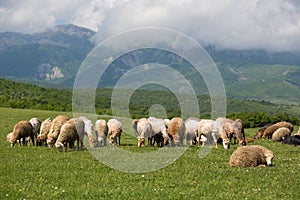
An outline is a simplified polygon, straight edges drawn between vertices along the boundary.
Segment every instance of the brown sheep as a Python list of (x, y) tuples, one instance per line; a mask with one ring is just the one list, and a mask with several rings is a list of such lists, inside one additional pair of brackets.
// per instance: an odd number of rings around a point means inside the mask
[(33, 145), (34, 145), (34, 133), (33, 128), (30, 122), (28, 121), (20, 121), (14, 126), (13, 133), (10, 139), (11, 146), (13, 147), (14, 145), (18, 140), (23, 142), (23, 146), (25, 145), (25, 141), (27, 137), (30, 137), (31, 140)]
[(278, 128), (285, 127), (289, 129), (290, 129), (291, 133), (293, 130), (293, 124), (289, 122), (281, 121), (283, 122), (279, 122), (268, 127), (266, 129), (263, 134), (262, 138), (267, 139), (271, 139), (272, 137), (272, 135)]
[(285, 127), (280, 127), (282, 128), (279, 128), (275, 131), (274, 132), (272, 136), (272, 140), (276, 142), (281, 142), (288, 134), (290, 137), (291, 133), (290, 129), (289, 129)]
[(185, 125), (184, 121), (180, 118), (178, 117), (174, 117), (176, 118), (172, 118), (168, 127), (168, 134), (170, 135), (171, 141), (171, 145), (183, 145), (183, 141), (185, 133)]
[(265, 127), (264, 127), (258, 130), (256, 134), (254, 135), (254, 139), (259, 139), (263, 136), (265, 129), (266, 131), (267, 126)]
[(55, 143), (57, 139), (60, 132), (60, 130), (63, 124), (70, 119), (68, 116), (64, 116), (60, 115), (56, 117), (55, 117), (52, 122), (51, 125), (50, 130), (47, 136), (47, 143), (49, 147), (52, 147)]
[(272, 165), (272, 160), (274, 156), (273, 152), (260, 145), (253, 145), (251, 146), (242, 146), (237, 148), (233, 153), (230, 158), (229, 163), (231, 167), (249, 167), (264, 166), (268, 166)]
[(117, 144), (120, 145), (120, 141), (122, 130), (122, 126), (121, 122), (120, 122), (116, 119), (111, 119), (109, 120), (108, 120), (107, 124), (108, 128), (109, 142), (109, 143), (113, 145)]

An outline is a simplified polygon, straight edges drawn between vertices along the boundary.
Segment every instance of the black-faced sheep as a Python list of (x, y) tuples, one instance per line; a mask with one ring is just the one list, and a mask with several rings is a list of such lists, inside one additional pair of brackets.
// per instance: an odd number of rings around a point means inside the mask
[(251, 146), (242, 146), (237, 148), (233, 153), (230, 158), (229, 163), (231, 167), (249, 167), (264, 166), (268, 166), (272, 165), (272, 160), (274, 156), (273, 152), (260, 145), (253, 145)]
[(51, 125), (50, 130), (47, 136), (47, 143), (49, 147), (52, 147), (55, 143), (60, 133), (60, 130), (63, 124), (70, 119), (68, 116), (64, 116), (60, 115), (56, 117), (55, 117), (52, 122)]
[(267, 139), (271, 139), (272, 137), (272, 135), (278, 128), (285, 127), (289, 129), (290, 129), (291, 133), (293, 130), (293, 125), (292, 123), (283, 121), (284, 122), (279, 122), (268, 127), (266, 129), (263, 134), (262, 138)]
[(14, 126), (13, 133), (10, 139), (11, 146), (13, 147), (14, 145), (18, 140), (23, 142), (23, 145), (25, 145), (26, 138), (29, 137), (30, 137), (31, 140), (33, 145), (34, 145), (34, 133), (33, 128), (29, 121), (20, 121)]
[(46, 146), (47, 145), (46, 142), (48, 134), (49, 133), (52, 121), (52, 118), (48, 118), (42, 122), (40, 128), (40, 132), (37, 137), (37, 141), (36, 142), (37, 146), (41, 146), (44, 142)]
[(63, 151), (67, 151), (68, 146), (71, 148), (73, 148), (74, 142), (77, 141), (77, 150), (81, 149), (83, 148), (83, 144), (82, 139), (84, 138), (85, 132), (84, 128), (85, 124), (84, 124), (83, 120), (82, 120), (78, 118), (73, 118), (67, 121), (62, 125), (60, 133), (55, 143), (55, 147), (60, 151), (65, 150)]
[(187, 118), (189, 119), (185, 120), (185, 144), (187, 145), (191, 145), (196, 143), (196, 137), (195, 133), (196, 133), (198, 126), (198, 124), (200, 120), (199, 118)]
[(122, 126), (121, 122), (116, 119), (112, 119), (108, 120), (107, 124), (108, 128), (109, 142), (110, 144), (115, 145), (115, 144), (120, 145), (120, 141), (122, 130)]
[(103, 146), (107, 145), (107, 140), (108, 128), (107, 124), (105, 120), (100, 119), (95, 122), (95, 130), (96, 136), (97, 146)]
[[(78, 118), (80, 119), (84, 122), (85, 126), (85, 134), (88, 138), (89, 140), (89, 144), (91, 148), (92, 146), (92, 148), (96, 146), (97, 144), (96, 140), (93, 135), (93, 125), (92, 121), (87, 118), (88, 117), (82, 116)], [(83, 142), (83, 139), (82, 140)]]
[(145, 139), (147, 136), (148, 140), (148, 146), (152, 146), (152, 138), (154, 135), (152, 128), (152, 126), (150, 122), (149, 122), (147, 118), (142, 118), (136, 122), (136, 131), (138, 135), (138, 147), (141, 147), (145, 145)]
[(276, 142), (281, 142), (286, 136), (291, 135), (291, 133), (290, 129), (289, 129), (285, 127), (280, 127), (282, 128), (279, 128), (275, 131), (274, 132), (272, 135), (272, 140)]
[(300, 146), (300, 136), (298, 135), (296, 135), (290, 136), (289, 135), (285, 137), (282, 141), (283, 144), (293, 145), (296, 146)]
[(185, 124), (183, 120), (182, 119), (178, 117), (173, 117), (175, 118), (172, 118), (168, 127), (168, 133), (170, 136), (170, 140), (171, 138), (170, 144), (173, 146), (183, 145), (183, 140), (185, 132)]

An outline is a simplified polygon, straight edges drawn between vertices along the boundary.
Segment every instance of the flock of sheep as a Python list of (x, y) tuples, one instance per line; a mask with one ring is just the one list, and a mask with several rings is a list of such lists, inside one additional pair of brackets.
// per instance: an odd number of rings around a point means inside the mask
[[(170, 119), (172, 120), (153, 117), (145, 118), (132, 120), (133, 128), (137, 136), (139, 147), (145, 146), (145, 139), (148, 138), (148, 146), (154, 146), (155, 144), (160, 147), (167, 146), (183, 146), (195, 144), (202, 145), (214, 145), (217, 149), (219, 142), (223, 144), (224, 149), (229, 149), (233, 139), (235, 144), (237, 139), (239, 147), (233, 153), (230, 158), (229, 163), (232, 167), (268, 166), (272, 164), (272, 159), (274, 155), (271, 151), (259, 145), (246, 146), (246, 144), (254, 140), (250, 138), (245, 138), (244, 127), (242, 120), (238, 119), (234, 120), (226, 118), (218, 118), (215, 120), (192, 118), (188, 118), (187, 120), (177, 117)], [(14, 126), (13, 131), (7, 135), (7, 141), (13, 146), (17, 143), (25, 145), (28, 143), (34, 144), (35, 138), (37, 146), (45, 145), (51, 147), (55, 147), (60, 151), (74, 148), (75, 141), (77, 141), (77, 149), (83, 149), (83, 140), (85, 136), (87, 137), (91, 148), (93, 148), (107, 145), (107, 138), (110, 145), (120, 145), (120, 141), (122, 130), (122, 123), (116, 119), (111, 119), (107, 121), (100, 119), (93, 124), (92, 121), (85, 117), (71, 118), (67, 116), (59, 115), (53, 119), (49, 118), (42, 122), (37, 118), (33, 118), (28, 121), (20, 121)], [(259, 130), (253, 138), (258, 139), (263, 138), (286, 144), (300, 145), (300, 129), (295, 135), (291, 136), (293, 129), (293, 125), (288, 122), (280, 122), (266, 127)]]

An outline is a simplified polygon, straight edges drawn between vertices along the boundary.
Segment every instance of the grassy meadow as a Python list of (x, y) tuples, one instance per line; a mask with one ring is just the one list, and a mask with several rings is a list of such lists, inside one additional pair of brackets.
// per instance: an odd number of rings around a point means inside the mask
[[(114, 170), (101, 163), (86, 150), (78, 151), (58, 152), (55, 148), (41, 147), (21, 147), (17, 145), (12, 148), (6, 141), (6, 134), (12, 131), (14, 124), (18, 121), (37, 117), (43, 120), (49, 117), (54, 117), (59, 114), (67, 114), (71, 117), (71, 113), (31, 110), (24, 110), (4, 108), (0, 108), (0, 146), (1, 152), (0, 173), (0, 199), (296, 199), (300, 199), (299, 187), (300, 183), (300, 148), (266, 140), (257, 140), (254, 144), (260, 144), (273, 151), (275, 155), (273, 167), (239, 168), (230, 168), (228, 162), (231, 154), (238, 146), (233, 144), (228, 151), (222, 148), (214, 149), (205, 158), (198, 158), (198, 152), (201, 147), (191, 146), (180, 158), (170, 165), (162, 169), (153, 172), (132, 174)], [(124, 149), (142, 153), (157, 148), (137, 148), (136, 139), (122, 134), (121, 145)], [(246, 129), (246, 137), (252, 137), (258, 129)]]

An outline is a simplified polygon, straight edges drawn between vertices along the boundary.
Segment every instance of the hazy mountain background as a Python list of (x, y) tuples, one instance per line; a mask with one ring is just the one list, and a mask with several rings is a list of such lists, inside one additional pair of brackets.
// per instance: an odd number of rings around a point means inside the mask
[[(0, 75), (1, 77), (23, 82), (27, 82), (49, 87), (72, 87), (77, 71), (89, 52), (94, 48), (93, 38), (97, 32), (91, 30), (73, 25), (61, 25), (53, 29), (45, 31), (40, 33), (28, 34), (13, 32), (0, 32)], [(214, 60), (220, 70), (225, 86), (227, 95), (234, 98), (254, 100), (288, 104), (300, 105), (300, 52), (268, 52), (264, 50), (256, 49), (245, 50), (219, 49), (213, 46), (204, 46), (209, 54)], [(125, 55), (112, 63), (105, 73), (100, 82), (100, 87), (112, 87), (121, 76), (132, 67), (145, 63), (153, 62), (164, 64), (168, 64), (172, 67), (177, 70), (192, 82), (200, 83), (199, 89), (198, 93), (207, 93), (206, 87), (200, 76), (196, 72), (186, 61), (176, 55), (158, 50), (150, 49), (142, 51), (136, 51)]]

